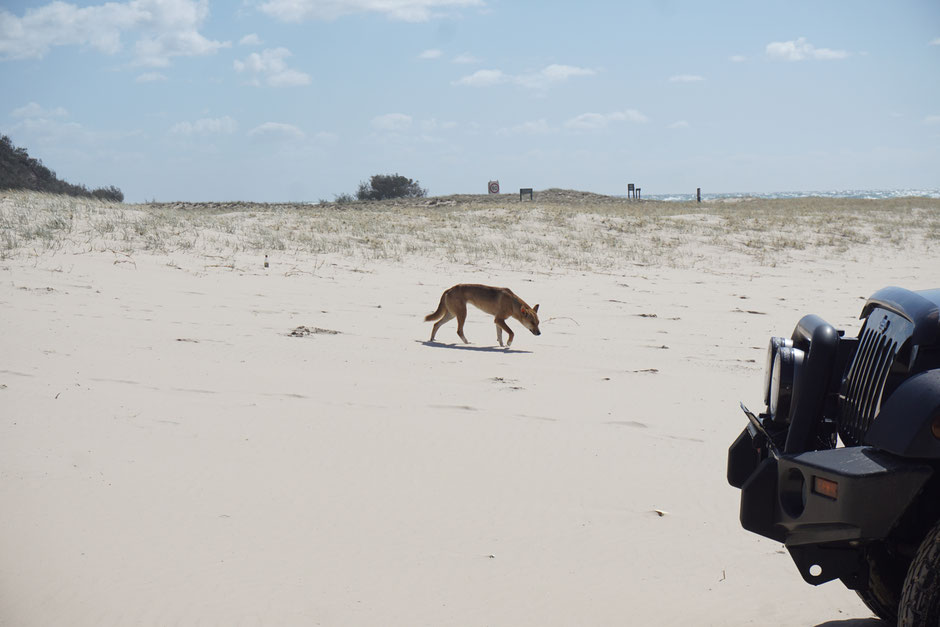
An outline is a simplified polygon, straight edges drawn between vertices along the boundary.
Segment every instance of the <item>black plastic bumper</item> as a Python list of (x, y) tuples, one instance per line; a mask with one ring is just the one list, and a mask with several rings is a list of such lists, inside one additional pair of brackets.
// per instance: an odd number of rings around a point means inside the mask
[[(745, 430), (729, 450), (728, 478), (732, 485), (740, 482), (741, 494), (740, 521), (745, 529), (786, 544), (807, 581), (818, 583), (845, 576), (855, 567), (843, 558), (833, 560), (834, 566), (817, 575), (809, 575), (811, 563), (801, 564), (798, 555), (807, 553), (808, 545), (849, 546), (886, 537), (933, 473), (931, 465), (903, 458), (868, 447), (849, 447), (761, 458), (752, 441), (752, 434)], [(817, 478), (837, 484), (835, 499), (820, 492)]]

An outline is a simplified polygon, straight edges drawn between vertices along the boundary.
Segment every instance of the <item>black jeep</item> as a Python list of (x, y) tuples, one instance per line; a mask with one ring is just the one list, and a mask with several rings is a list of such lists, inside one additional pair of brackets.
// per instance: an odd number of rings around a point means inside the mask
[(728, 450), (728, 482), (741, 490), (740, 522), (745, 529), (785, 544), (803, 578), (814, 586), (838, 578), (884, 620), (907, 626), (940, 625), (940, 289), (915, 291), (890, 286), (875, 293), (864, 305), (858, 337), (847, 337), (816, 314), (802, 317), (789, 339), (777, 337), (770, 340), (764, 386), (764, 411), (756, 416), (742, 404), (749, 424)]

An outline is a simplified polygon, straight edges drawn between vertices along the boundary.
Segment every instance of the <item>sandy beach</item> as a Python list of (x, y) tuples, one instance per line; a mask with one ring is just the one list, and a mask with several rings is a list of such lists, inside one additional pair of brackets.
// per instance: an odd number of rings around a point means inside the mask
[[(738, 492), (725, 482), (726, 450), (746, 423), (737, 401), (759, 406), (766, 342), (771, 335), (789, 335), (801, 314), (816, 313), (853, 335), (864, 298), (884, 285), (940, 287), (940, 199), (801, 199), (695, 203), (638, 202), (561, 190), (537, 191), (532, 203), (510, 196), (460, 196), (346, 205), (250, 205), (242, 203), (127, 205), (13, 192), (0, 193), (0, 613), (3, 626), (212, 625), (444, 626), (765, 625), (879, 626), (857, 596), (836, 581), (816, 588), (803, 582), (783, 546), (742, 530), (738, 522)], [(464, 346), (452, 321), (429, 343), (431, 324), (424, 322), (445, 288), (467, 282), (506, 286), (539, 310), (542, 334), (536, 338), (510, 319), (516, 338), (510, 350), (498, 347), (491, 317), (470, 309)]]

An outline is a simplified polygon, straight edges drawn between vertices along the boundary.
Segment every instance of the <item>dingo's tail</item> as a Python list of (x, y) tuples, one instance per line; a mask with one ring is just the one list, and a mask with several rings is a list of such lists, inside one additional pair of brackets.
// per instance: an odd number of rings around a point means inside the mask
[(432, 321), (436, 320), (440, 318), (444, 315), (445, 311), (445, 303), (444, 305), (445, 296), (446, 295), (442, 294), (440, 302), (436, 311), (430, 314), (425, 317), (425, 321)]

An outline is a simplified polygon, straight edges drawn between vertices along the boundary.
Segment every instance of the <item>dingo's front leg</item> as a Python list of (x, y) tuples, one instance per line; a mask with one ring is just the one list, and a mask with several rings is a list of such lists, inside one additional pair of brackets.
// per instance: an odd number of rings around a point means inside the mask
[(495, 323), (497, 326), (497, 336), (500, 346), (503, 346), (502, 337), (502, 332), (505, 330), (508, 335), (507, 341), (505, 346), (508, 348), (511, 344), (514, 338), (514, 334), (510, 327), (506, 323), (504, 319), (496, 318)]

